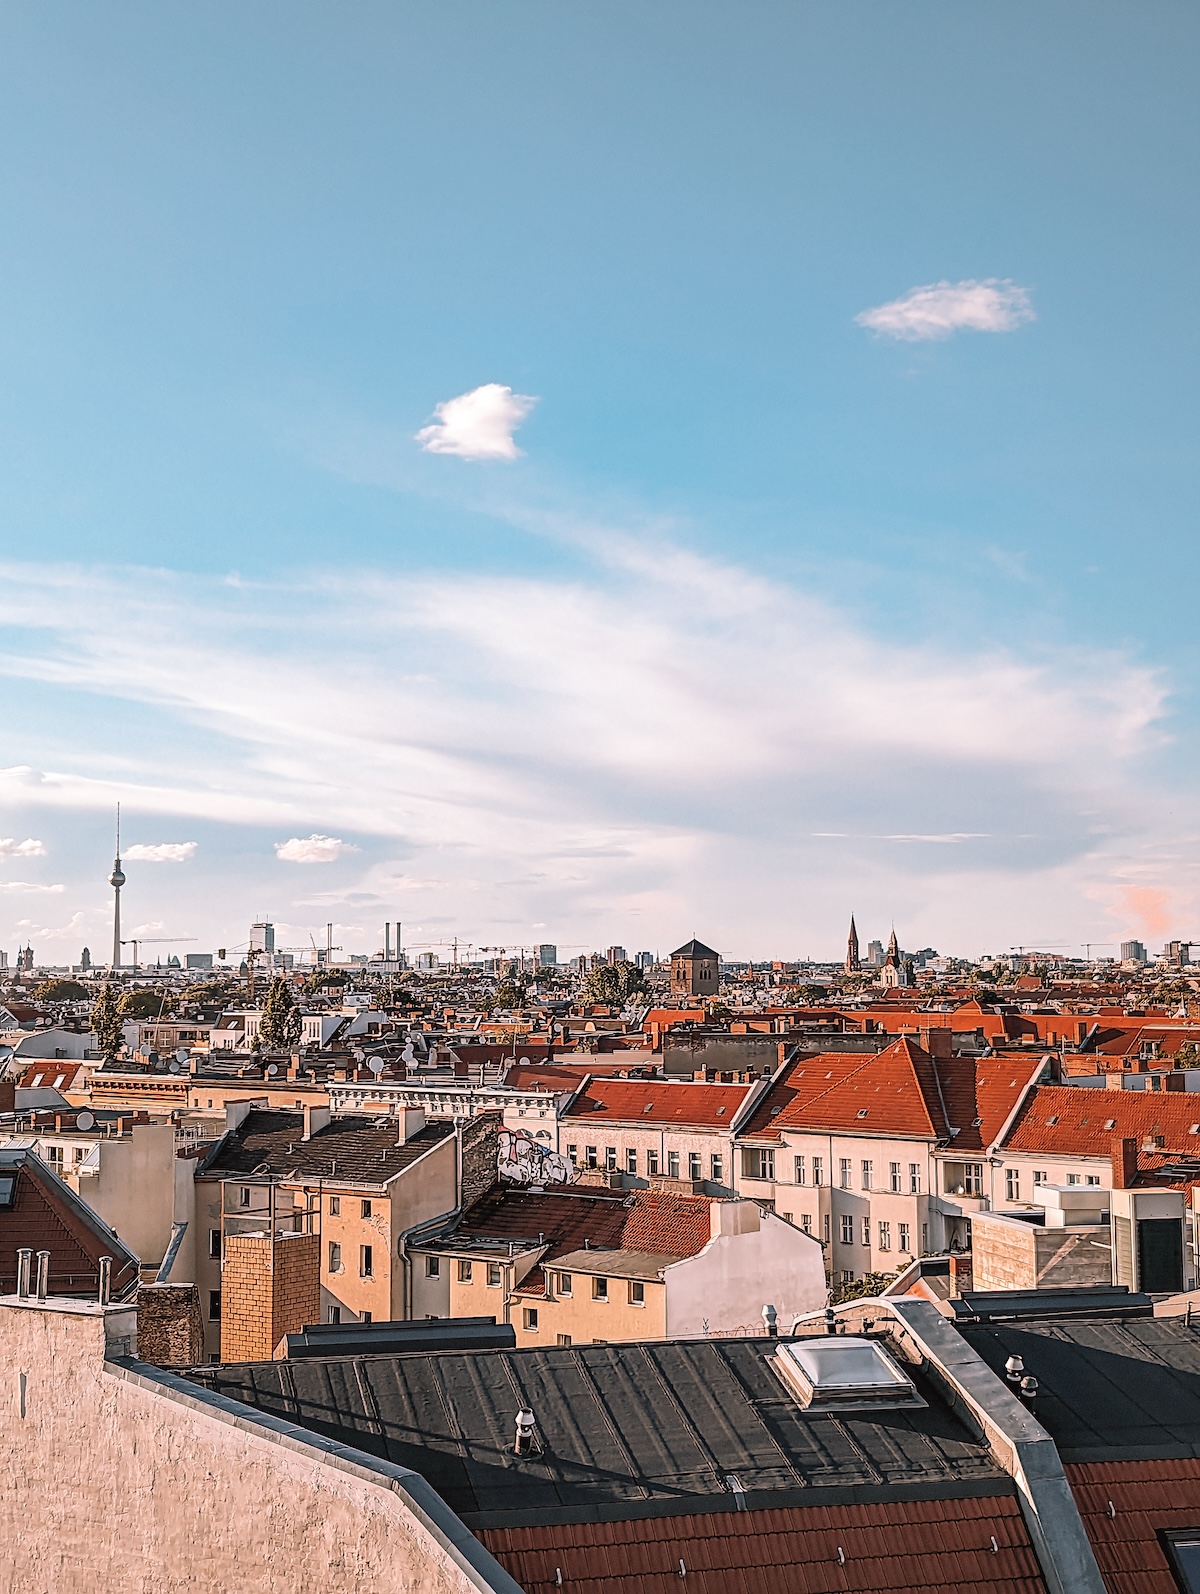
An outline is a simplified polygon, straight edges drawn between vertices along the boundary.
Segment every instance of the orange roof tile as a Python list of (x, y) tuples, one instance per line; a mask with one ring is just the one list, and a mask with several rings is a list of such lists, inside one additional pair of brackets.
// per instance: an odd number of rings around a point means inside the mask
[(585, 1096), (575, 1102), (565, 1118), (643, 1125), (719, 1128), (727, 1128), (749, 1092), (751, 1086), (709, 1082), (691, 1083), (661, 1080), (592, 1079)]
[(1200, 1096), (1182, 1092), (1140, 1091), (1109, 1091), (1077, 1086), (1040, 1086), (1030, 1094), (1004, 1143), (1003, 1149), (1020, 1152), (1109, 1157), (1114, 1140), (1162, 1136), (1164, 1154), (1200, 1156)]

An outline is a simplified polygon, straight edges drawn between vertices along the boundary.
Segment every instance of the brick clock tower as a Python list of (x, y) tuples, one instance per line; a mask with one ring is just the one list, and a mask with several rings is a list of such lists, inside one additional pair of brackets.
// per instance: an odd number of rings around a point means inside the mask
[(697, 940), (693, 939), (671, 954), (671, 992), (672, 996), (715, 997), (719, 992), (720, 954)]

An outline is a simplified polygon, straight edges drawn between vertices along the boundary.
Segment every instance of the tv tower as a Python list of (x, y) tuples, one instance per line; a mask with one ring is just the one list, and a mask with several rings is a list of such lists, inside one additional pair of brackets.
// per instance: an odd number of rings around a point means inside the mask
[(116, 832), (116, 854), (113, 870), (109, 877), (109, 883), (114, 889), (113, 951), (112, 966), (115, 970), (121, 963), (121, 941), (120, 898), (121, 888), (126, 882), (126, 877), (122, 871), (120, 853), (120, 834), (119, 829), (120, 811), (118, 802), (117, 809)]

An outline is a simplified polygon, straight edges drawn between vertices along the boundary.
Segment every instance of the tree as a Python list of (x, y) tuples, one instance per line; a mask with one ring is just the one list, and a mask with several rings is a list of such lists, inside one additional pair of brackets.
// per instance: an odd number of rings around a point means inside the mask
[(869, 1273), (849, 1284), (838, 1283), (833, 1285), (831, 1291), (831, 1304), (835, 1306), (855, 1299), (872, 1298), (880, 1295), (885, 1287), (896, 1279), (903, 1268), (898, 1268), (892, 1272), (882, 1273)]
[(784, 993), (784, 1001), (786, 1005), (812, 1006), (824, 1002), (827, 992), (825, 988), (810, 983), (789, 987)]
[(89, 994), (87, 988), (77, 981), (64, 978), (47, 980), (38, 985), (33, 993), (35, 1000), (46, 1002), (78, 1001), (86, 999)]
[(305, 983), (306, 992), (314, 994), (333, 986), (344, 986), (347, 982), (347, 974), (341, 969), (322, 969), (312, 974)]
[(166, 1016), (174, 1011), (175, 1003), (172, 997), (164, 990), (149, 988), (141, 988), (126, 992), (121, 998), (119, 1006), (120, 1013), (124, 1018), (135, 1019), (152, 1019)]
[(585, 980), (585, 993), (590, 1003), (624, 1006), (636, 994), (642, 993), (646, 989), (642, 971), (628, 960), (611, 965), (605, 964), (590, 971)]
[(267, 1050), (290, 1050), (299, 1044), (303, 1030), (302, 1015), (286, 977), (276, 976), (271, 981), (263, 1011), (259, 1031), (259, 1041)]
[(119, 1010), (115, 987), (107, 981), (101, 988), (91, 1010), (91, 1025), (97, 1048), (107, 1062), (120, 1056), (124, 1044), (122, 1018)]

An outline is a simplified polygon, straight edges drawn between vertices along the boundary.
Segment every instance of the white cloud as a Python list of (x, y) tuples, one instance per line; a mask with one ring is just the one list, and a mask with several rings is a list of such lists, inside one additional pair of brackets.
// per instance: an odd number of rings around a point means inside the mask
[(999, 333), (1012, 331), (1035, 318), (1028, 290), (1008, 280), (992, 278), (951, 283), (947, 281), (915, 287), (898, 299), (864, 311), (854, 318), (859, 325), (885, 336), (907, 341), (942, 340), (961, 330)]
[(33, 838), (27, 838), (18, 844), (11, 838), (0, 838), (0, 858), (41, 856), (45, 855), (46, 849), (42, 842)]
[(62, 894), (66, 887), (62, 884), (44, 885), (20, 881), (0, 882), (0, 892), (14, 894)]
[(282, 861), (304, 864), (321, 864), (334, 862), (347, 853), (354, 853), (360, 849), (339, 839), (315, 833), (305, 838), (294, 837), (285, 842), (275, 844), (276, 856)]
[(123, 856), (126, 861), (139, 861), (155, 863), (179, 863), (192, 859), (197, 849), (197, 842), (191, 841), (180, 843), (136, 844), (127, 848)]
[(426, 452), (452, 455), (471, 460), (514, 460), (521, 454), (511, 435), (536, 405), (536, 398), (515, 394), (511, 388), (497, 383), (489, 383), (435, 406), (435, 420), (416, 434), (416, 439)]

